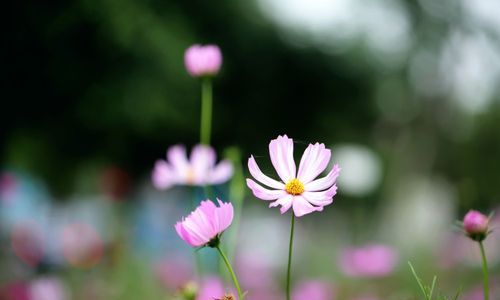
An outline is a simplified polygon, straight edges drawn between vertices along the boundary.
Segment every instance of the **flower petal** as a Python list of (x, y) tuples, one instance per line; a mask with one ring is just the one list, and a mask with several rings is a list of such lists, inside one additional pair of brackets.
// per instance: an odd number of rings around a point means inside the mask
[(296, 177), (296, 167), (293, 156), (293, 149), (294, 147), (293, 140), (284, 135), (285, 136), (278, 136), (278, 138), (271, 141), (269, 145), (269, 150), (272, 163), (279, 176), (285, 183)]
[(196, 247), (200, 246), (204, 244), (203, 240), (200, 239), (190, 234), (184, 227), (182, 222), (178, 222), (175, 226), (176, 231), (181, 238), (191, 246)]
[(153, 184), (156, 188), (161, 190), (169, 188), (176, 183), (176, 173), (172, 168), (166, 161), (162, 160), (157, 160), (154, 168), (152, 174), (152, 180)]
[(275, 200), (288, 194), (283, 190), (270, 190), (263, 187), (251, 179), (247, 179), (246, 182), (247, 182), (247, 186), (251, 189), (255, 197), (259, 198), (263, 200)]
[(300, 217), (306, 214), (308, 214), (315, 211), (322, 211), (323, 207), (322, 206), (316, 207), (310, 204), (304, 197), (300, 196), (294, 196), (293, 199), (293, 209), (295, 216)]
[(325, 170), (329, 162), (331, 155), (330, 149), (326, 149), (324, 144), (315, 143), (317, 144), (311, 144), (307, 147), (302, 156), (299, 167), (297, 178), (305, 184), (309, 183)]
[(210, 175), (208, 179), (210, 184), (220, 184), (225, 182), (229, 180), (233, 174), (233, 166), (231, 162), (227, 160), (224, 160), (220, 162), (210, 171)]
[(271, 187), (277, 189), (284, 189), (285, 185), (284, 184), (273, 179), (267, 176), (261, 171), (256, 162), (252, 154), (248, 161), (248, 167), (251, 174), (256, 180), (269, 187)]
[(282, 215), (283, 214), (287, 211), (289, 210), (293, 203), (293, 196), (291, 195), (285, 195), (287, 196), (278, 199), (278, 200), (271, 203), (270, 203), (269, 207), (275, 207), (279, 205), (281, 205), (280, 211)]
[(189, 168), (189, 163), (187, 159), (186, 150), (184, 146), (180, 145), (175, 145), (171, 147), (170, 147), (167, 152), (167, 157), (169, 162), (176, 171), (177, 174), (184, 174)]
[(225, 203), (223, 202), (219, 199), (217, 199), (219, 206), (216, 211), (217, 216), (216, 217), (218, 224), (217, 233), (221, 233), (228, 228), (231, 224), (233, 220), (234, 215), (234, 211), (233, 207), (231, 203)]
[(304, 192), (302, 195), (308, 202), (317, 206), (325, 206), (331, 204), (333, 201), (333, 197), (336, 193), (337, 189), (337, 185), (333, 185), (331, 188), (325, 191), (317, 192)]
[(304, 187), (306, 191), (321, 191), (327, 189), (328, 189), (333, 185), (334, 185), (336, 180), (339, 175), (341, 168), (336, 164), (335, 164), (330, 172), (324, 177), (313, 181), (306, 184), (305, 185)]
[(215, 151), (212, 147), (205, 145), (196, 145), (192, 150), (190, 160), (191, 168), (193, 172), (194, 180), (195, 184), (206, 184), (208, 181), (209, 170), (215, 165), (216, 157)]

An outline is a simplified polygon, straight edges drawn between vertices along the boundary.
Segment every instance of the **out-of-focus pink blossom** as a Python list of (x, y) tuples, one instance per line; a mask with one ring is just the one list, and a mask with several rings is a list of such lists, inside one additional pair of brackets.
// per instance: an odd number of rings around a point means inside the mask
[(311, 280), (309, 281), (305, 281), (298, 283), (295, 287), (293, 291), (292, 298), (294, 300), (307, 300), (311, 299), (318, 300), (334, 300), (334, 290), (332, 285), (326, 282), (317, 280)]
[(5, 300), (31, 300), (29, 297), (28, 285), (24, 282), (20, 281), (18, 281), (14, 282), (8, 283), (0, 287), (0, 299)]
[[(207, 300), (222, 299), (226, 293), (230, 293), (230, 291), (226, 290), (223, 283), (219, 278), (215, 277), (208, 277), (202, 281), (200, 288), (197, 295), (196, 300)], [(233, 299), (237, 299), (236, 297)]]
[(0, 201), (7, 201), (11, 198), (10, 196), (14, 193), (17, 184), (15, 176), (12, 174), (7, 173), (3, 173), (1, 174), (0, 175)]
[(463, 222), (463, 227), (468, 236), (475, 240), (481, 241), (487, 236), (488, 230), (489, 218), (479, 212), (474, 210), (470, 210), (465, 216)]
[(68, 299), (67, 293), (65, 288), (63, 284), (59, 279), (55, 278), (40, 278), (31, 282), (29, 288), (29, 300), (63, 300)]
[(280, 210), (282, 214), (289, 210), (293, 206), (294, 215), (298, 217), (317, 211), (322, 211), (324, 207), (332, 203), (337, 190), (336, 180), (340, 172), (339, 166), (335, 164), (330, 172), (324, 178), (314, 179), (325, 170), (329, 163), (331, 155), (331, 151), (326, 148), (324, 144), (309, 144), (302, 156), (297, 173), (293, 154), (294, 144), (293, 140), (284, 135), (278, 137), (270, 142), (269, 146), (269, 150), (271, 161), (281, 181), (278, 181), (269, 177), (262, 172), (258, 166), (253, 156), (248, 159), (248, 167), (251, 174), (254, 178), (262, 184), (273, 189), (266, 188), (251, 179), (247, 179), (247, 185), (252, 191), (255, 197), (268, 201), (272, 201), (269, 206), (272, 207), (281, 206)]
[(381, 277), (386, 276), (392, 273), (398, 261), (398, 256), (396, 251), (392, 248), (384, 245), (376, 244), (371, 244), (363, 247), (355, 248), (348, 248), (343, 250), (340, 256), (340, 266), (342, 270), (347, 276), (354, 277)]
[(219, 72), (222, 62), (222, 55), (220, 50), (218, 46), (214, 45), (206, 45), (204, 46), (196, 44), (188, 48), (185, 53), (184, 58), (185, 65), (187, 70), (190, 75), (194, 77), (211, 76), (215, 75)]
[(189, 263), (180, 258), (174, 259), (167, 259), (159, 263), (155, 267), (155, 272), (161, 283), (168, 289), (172, 290), (176, 290), (187, 283), (193, 278), (192, 268)]
[(40, 230), (40, 225), (33, 221), (24, 221), (14, 225), (11, 234), (11, 244), (14, 254), (25, 263), (31, 266), (35, 266), (42, 260), (44, 253), (44, 249), (42, 232)]
[(90, 268), (99, 262), (103, 254), (103, 242), (99, 234), (91, 225), (84, 223), (75, 223), (69, 225), (63, 229), (61, 237), (61, 243), (63, 254), (68, 263), (73, 266), (83, 268)]
[(155, 187), (159, 189), (167, 189), (175, 185), (186, 185), (203, 186), (223, 183), (229, 180), (233, 173), (233, 167), (230, 161), (224, 159), (216, 165), (216, 155), (215, 151), (212, 147), (205, 145), (198, 145), (193, 148), (191, 153), (190, 160), (188, 160), (185, 147), (180, 145), (176, 145), (169, 148), (167, 152), (167, 157), (168, 161), (164, 160), (158, 160), (155, 165), (152, 175), (152, 180)]
[(199, 206), (187, 217), (175, 225), (175, 228), (178, 234), (185, 242), (194, 247), (197, 247), (206, 245), (218, 238), (220, 234), (230, 226), (232, 222), (234, 213), (232, 204), (223, 202), (218, 199), (219, 207), (216, 206), (212, 201), (207, 199), (201, 202)]

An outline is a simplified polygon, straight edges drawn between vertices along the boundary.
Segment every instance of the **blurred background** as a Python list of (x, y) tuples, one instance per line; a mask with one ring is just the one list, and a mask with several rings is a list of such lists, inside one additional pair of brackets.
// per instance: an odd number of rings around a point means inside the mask
[[(322, 142), (333, 150), (333, 160), (342, 166), (338, 196), (325, 211), (298, 219), (294, 278), (297, 288), (330, 289), (327, 299), (417, 299), (417, 286), (406, 263), (411, 260), (422, 278), (430, 282), (436, 273), (440, 290), (451, 296), (461, 287), (463, 299), (481, 299), (481, 273), (478, 248), (452, 226), (471, 208), (487, 213), (500, 207), (500, 38), (500, 1), (301, 0), (203, 1), (108, 0), (26, 1), (5, 10), (3, 33), (5, 57), (0, 130), (0, 299), (171, 299), (194, 277), (193, 251), (178, 238), (172, 226), (192, 209), (192, 202), (204, 199), (203, 190), (184, 186), (158, 192), (151, 184), (150, 176), (155, 160), (164, 158), (167, 147), (183, 143), (189, 150), (199, 141), (200, 83), (188, 75), (182, 62), (185, 49), (195, 43), (220, 45), (224, 59), (222, 69), (214, 81), (213, 145), (220, 159), (229, 155), (247, 176), (246, 160), (252, 153), (266, 172), (274, 175), (268, 156), (268, 141), (284, 133), (296, 140), (296, 160), (309, 143)], [(229, 245), (244, 287), (252, 292), (249, 299), (281, 299), (290, 219), (256, 198), (237, 179), (215, 188), (215, 193), (224, 200), (235, 194), (244, 199), (241, 222), (230, 229)], [(391, 265), (384, 274), (347, 272), (343, 253), (380, 244), (391, 249)], [(495, 231), (485, 243), (491, 261), (492, 285), (499, 290), (500, 235)], [(201, 251), (205, 277), (218, 273), (217, 255), (206, 248)]]

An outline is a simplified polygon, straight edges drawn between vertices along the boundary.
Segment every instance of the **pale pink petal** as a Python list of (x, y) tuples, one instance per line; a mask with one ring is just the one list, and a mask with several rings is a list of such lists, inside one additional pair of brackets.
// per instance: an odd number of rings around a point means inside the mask
[(176, 172), (176, 174), (184, 174), (189, 168), (189, 163), (187, 159), (187, 156), (185, 147), (181, 145), (174, 145), (168, 149), (167, 154), (168, 161), (172, 167), (173, 167)]
[(310, 204), (304, 197), (300, 196), (294, 196), (293, 199), (293, 209), (295, 216), (300, 217), (306, 214), (308, 214), (315, 211), (322, 211), (323, 207), (322, 206), (316, 207)]
[(187, 232), (184, 227), (182, 222), (178, 222), (175, 226), (176, 231), (181, 238), (187, 243), (191, 246), (196, 247), (203, 245), (203, 241), (199, 239), (194, 237)]
[(234, 212), (234, 211), (233, 207), (231, 203), (226, 203), (222, 202), (219, 198), (217, 200), (219, 204), (219, 208), (217, 211), (217, 217), (219, 225), (218, 232), (222, 232), (228, 228), (231, 224), (233, 220)]
[(249, 159), (248, 162), (248, 167), (251, 174), (254, 178), (263, 184), (269, 187), (271, 187), (275, 189), (284, 189), (285, 185), (284, 184), (273, 179), (267, 176), (261, 171), (252, 155)]
[(280, 198), (277, 200), (271, 203), (270, 203), (269, 207), (275, 207), (279, 205), (281, 205), (280, 211), (282, 215), (283, 214), (289, 210), (293, 203), (293, 196), (291, 195), (287, 195), (284, 197)]
[(304, 192), (302, 195), (308, 202), (317, 206), (325, 206), (331, 204), (333, 201), (333, 196), (336, 194), (337, 188), (336, 184), (329, 189), (325, 191), (317, 192)]
[(324, 144), (315, 143), (317, 144), (310, 144), (305, 150), (300, 162), (299, 169), (297, 177), (302, 183), (306, 184), (310, 182), (316, 178), (320, 174), (325, 170), (329, 162), (331, 155), (331, 151), (325, 148)]
[(335, 164), (330, 172), (324, 177), (313, 181), (306, 184), (305, 185), (304, 187), (306, 191), (321, 191), (327, 189), (329, 189), (335, 182), (340, 173), (340, 167), (336, 164)]
[(285, 183), (296, 177), (296, 167), (293, 156), (293, 149), (294, 147), (293, 140), (284, 135), (285, 136), (278, 136), (278, 138), (271, 141), (269, 145), (269, 150), (272, 163), (279, 176)]
[(209, 174), (209, 170), (211, 170), (215, 164), (216, 159), (216, 155), (215, 151), (212, 147), (205, 145), (196, 145), (192, 150), (190, 160), (191, 169), (192, 173), (191, 176), (194, 176), (193, 180), (195, 184), (202, 185), (206, 184), (209, 180), (208, 176)]
[(233, 174), (233, 166), (231, 162), (227, 160), (224, 160), (220, 162), (211, 170), (211, 173), (209, 177), (209, 183), (214, 184), (220, 184), (225, 182), (229, 180)]
[(288, 194), (283, 190), (270, 190), (263, 187), (251, 179), (247, 179), (246, 182), (247, 182), (247, 186), (251, 189), (254, 195), (255, 196), (263, 200), (275, 200)]
[(217, 214), (216, 209), (217, 211), (217, 206), (210, 200), (206, 199), (208, 200), (201, 201), (200, 206), (195, 210), (202, 213), (203, 215), (198, 217), (202, 220), (205, 221), (209, 224), (211, 225), (212, 229), (213, 232), (217, 232), (218, 225)]
[(204, 245), (208, 243), (211, 239), (212, 237), (206, 232), (206, 228), (204, 228), (197, 226), (194, 222), (187, 219), (183, 222), (183, 227), (189, 236), (192, 242), (192, 244), (190, 245), (199, 246)]
[(177, 179), (177, 175), (175, 172), (167, 162), (163, 160), (158, 160), (155, 164), (152, 174), (152, 181), (154, 186), (159, 189), (165, 189), (169, 188), (176, 183)]

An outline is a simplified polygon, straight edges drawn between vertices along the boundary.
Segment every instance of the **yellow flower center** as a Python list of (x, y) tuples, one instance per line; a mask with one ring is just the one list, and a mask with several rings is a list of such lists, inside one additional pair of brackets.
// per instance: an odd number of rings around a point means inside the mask
[(304, 185), (301, 181), (296, 178), (295, 178), (291, 180), (285, 185), (285, 188), (286, 192), (292, 195), (299, 195), (303, 193), (305, 189), (304, 190)]
[(187, 170), (186, 175), (186, 180), (188, 184), (194, 184), (195, 180), (195, 174), (194, 170), (190, 168), (190, 169)]

